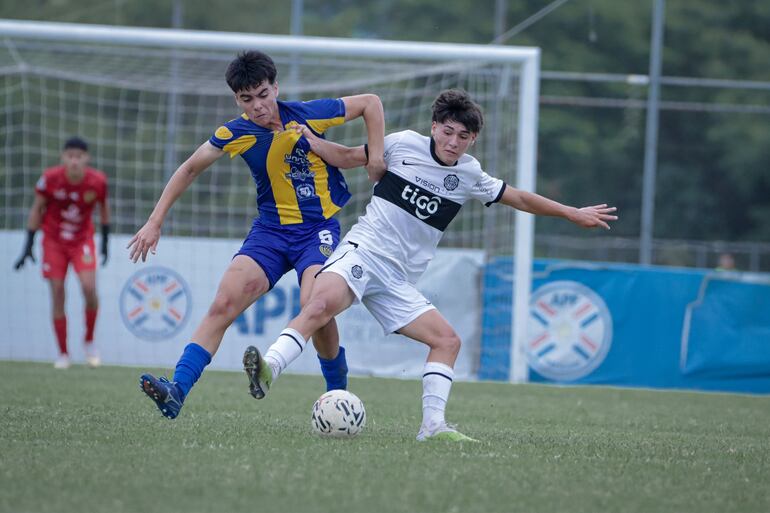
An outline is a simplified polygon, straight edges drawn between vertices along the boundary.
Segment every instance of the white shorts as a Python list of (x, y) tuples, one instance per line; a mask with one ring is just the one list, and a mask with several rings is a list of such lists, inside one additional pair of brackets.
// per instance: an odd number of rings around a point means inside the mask
[(413, 284), (407, 281), (402, 272), (386, 259), (348, 242), (342, 242), (327, 260), (326, 264), (319, 272), (333, 272), (343, 277), (356, 297), (367, 309), (382, 327), (386, 335), (395, 332), (408, 324), (424, 313), (435, 308)]

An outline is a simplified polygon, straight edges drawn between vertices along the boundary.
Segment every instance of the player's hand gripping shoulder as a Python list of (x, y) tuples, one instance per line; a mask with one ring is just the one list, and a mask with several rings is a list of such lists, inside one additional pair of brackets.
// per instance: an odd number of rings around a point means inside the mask
[(615, 207), (610, 207), (606, 204), (596, 205), (573, 209), (566, 219), (582, 227), (587, 228), (601, 227), (609, 230), (610, 228), (608, 221), (614, 221), (619, 218), (615, 215), (611, 215), (618, 209)]
[(144, 263), (147, 258), (148, 252), (155, 254), (161, 233), (160, 226), (155, 222), (149, 219), (146, 224), (135, 234), (128, 244), (129, 254), (129, 259), (136, 263), (140, 257)]
[(378, 182), (384, 176), (387, 169), (382, 152), (377, 156), (371, 154), (371, 151), (365, 167), (367, 171), (369, 179), (373, 182)]
[(345, 121), (362, 116), (367, 127), (368, 157), (364, 164), (367, 170), (370, 180), (377, 182), (383, 177), (386, 170), (384, 159), (384, 115), (382, 103), (379, 97), (374, 94), (362, 94), (342, 98), (346, 109)]
[(363, 146), (355, 147), (349, 147), (320, 138), (314, 132), (304, 125), (295, 125), (290, 128), (302, 135), (308, 142), (311, 150), (320, 157), (327, 163), (340, 169), (348, 169), (367, 165), (366, 153)]

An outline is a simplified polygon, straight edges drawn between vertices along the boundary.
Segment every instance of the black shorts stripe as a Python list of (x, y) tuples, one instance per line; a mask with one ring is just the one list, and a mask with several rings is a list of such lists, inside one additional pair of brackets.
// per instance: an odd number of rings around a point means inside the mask
[(298, 346), (301, 352), (304, 348), (303, 346), (297, 339), (297, 338), (292, 335), (284, 332), (280, 334), (283, 336), (286, 336), (292, 339)]
[(424, 374), (423, 373), (423, 378), (428, 376), (431, 375), (437, 375), (445, 378), (451, 382), (453, 381), (452, 378), (442, 373), (433, 371), (435, 372), (428, 372)]
[[(323, 272), (332, 265), (346, 256), (349, 251), (347, 251), (344, 253), (338, 258), (331, 262), (330, 262), (322, 267), (314, 276), (314, 278), (317, 278), (319, 274)], [(357, 248), (357, 245), (354, 246)]]

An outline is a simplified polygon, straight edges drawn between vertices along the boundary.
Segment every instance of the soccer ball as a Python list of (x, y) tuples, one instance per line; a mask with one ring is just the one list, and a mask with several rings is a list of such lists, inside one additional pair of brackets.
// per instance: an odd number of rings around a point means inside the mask
[(314, 403), (312, 411), (311, 425), (314, 432), (325, 437), (345, 438), (357, 436), (366, 425), (366, 413), (362, 401), (354, 394), (345, 390), (333, 390), (324, 394)]

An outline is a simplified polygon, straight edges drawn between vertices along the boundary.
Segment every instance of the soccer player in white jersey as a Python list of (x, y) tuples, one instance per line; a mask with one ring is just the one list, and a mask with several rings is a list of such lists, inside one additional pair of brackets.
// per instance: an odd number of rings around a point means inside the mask
[[(385, 139), (385, 162), (388, 170), (375, 187), (365, 213), (350, 230), (319, 272), (309, 300), (263, 357), (252, 345), (244, 353), (244, 368), (250, 379), (250, 386), (267, 391), (272, 383), (303, 350), (309, 337), (332, 318), (358, 301), (362, 302), (387, 333), (398, 333), (428, 345), (430, 349), (424, 369), (422, 403), (423, 417), (417, 440), (443, 439), (453, 441), (475, 441), (445, 423), (445, 410), (454, 375), (453, 367), (462, 341), (448, 322), (414, 286), (432, 258), (445, 229), (467, 200), (476, 199), (488, 206), (498, 202), (533, 214), (562, 217), (582, 227), (609, 229), (608, 222), (616, 220), (615, 209), (604, 204), (580, 208), (570, 207), (536, 194), (519, 190), (485, 173), (476, 159), (465, 153), (475, 141), (483, 125), (482, 111), (463, 90), (446, 90), (434, 100), (431, 138), (409, 130), (390, 134)], [(300, 127), (313, 150), (327, 162), (340, 168), (363, 166), (367, 160), (367, 146), (350, 148), (319, 139), (310, 131)]]

